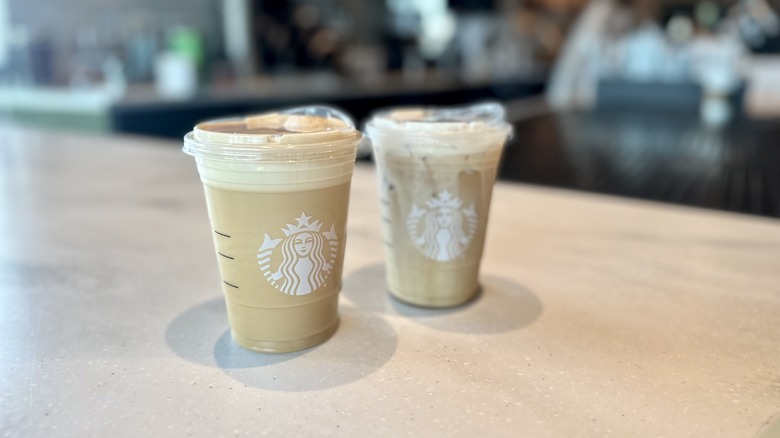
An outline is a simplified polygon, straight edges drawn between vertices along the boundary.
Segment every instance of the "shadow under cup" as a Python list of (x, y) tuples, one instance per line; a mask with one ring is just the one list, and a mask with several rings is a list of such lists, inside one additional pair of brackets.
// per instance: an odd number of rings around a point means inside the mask
[(475, 297), (479, 291), (479, 274), (492, 191), (501, 155), (511, 128), (504, 120), (504, 110), (499, 104), (484, 104), (461, 108), (422, 109), (418, 108), (396, 109), (377, 114), (367, 125), (367, 132), (372, 141), (379, 179), (388, 289), (395, 298), (410, 304), (426, 307), (450, 307), (465, 303)]
[(307, 107), (272, 114), (202, 123), (185, 138), (185, 152), (195, 156), (206, 198), (213, 237), (233, 339), (240, 345), (254, 351), (281, 353), (305, 349), (325, 341), (336, 331), (338, 324), (338, 294), (340, 290), (350, 186), (356, 149), (361, 137), (349, 118), (335, 110), (325, 107)]

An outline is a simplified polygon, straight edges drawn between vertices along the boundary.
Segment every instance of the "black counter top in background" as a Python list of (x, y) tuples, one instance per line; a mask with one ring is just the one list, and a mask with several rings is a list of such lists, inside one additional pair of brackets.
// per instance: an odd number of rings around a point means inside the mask
[(507, 103), (508, 115), (514, 126), (514, 135), (506, 150), (499, 175), (502, 179), (774, 217), (780, 217), (780, 120), (754, 120), (741, 115), (723, 128), (710, 128), (700, 122), (695, 104), (677, 108), (666, 105), (667, 111), (642, 105), (603, 105), (596, 111), (555, 113), (543, 109), (544, 79), (528, 79), (468, 86), (456, 82), (430, 80), (415, 86), (396, 80), (380, 86), (347, 83), (342, 80), (313, 78), (309, 81), (291, 78), (250, 87), (245, 94), (234, 88), (228, 93), (214, 93), (183, 101), (168, 101), (155, 98), (131, 98), (112, 106), (110, 118), (115, 132), (167, 137), (178, 140), (197, 123), (206, 119), (266, 111), (276, 108), (319, 103), (339, 106), (354, 116), (359, 125), (377, 108), (401, 105), (459, 105), (484, 100), (497, 100)]
[(588, 112), (549, 113), (534, 116), (514, 123), (515, 134), (506, 149), (499, 177), (504, 179), (609, 194), (780, 218), (780, 120), (755, 120), (740, 118), (721, 128), (705, 127), (695, 115), (675, 114), (647, 111), (597, 111)]
[(546, 82), (545, 77), (536, 77), (476, 84), (466, 84), (455, 78), (428, 78), (419, 82), (408, 82), (392, 76), (379, 84), (351, 83), (343, 78), (324, 76), (293, 76), (257, 82), (244, 88), (235, 86), (222, 90), (212, 90), (185, 100), (168, 100), (157, 97), (153, 90), (132, 94), (127, 98), (113, 105), (110, 111), (111, 126), (114, 132), (180, 139), (196, 124), (204, 120), (257, 113), (302, 105), (325, 104), (340, 107), (354, 117), (359, 126), (374, 110), (385, 107), (412, 105), (458, 105), (487, 100), (507, 101), (542, 95)]

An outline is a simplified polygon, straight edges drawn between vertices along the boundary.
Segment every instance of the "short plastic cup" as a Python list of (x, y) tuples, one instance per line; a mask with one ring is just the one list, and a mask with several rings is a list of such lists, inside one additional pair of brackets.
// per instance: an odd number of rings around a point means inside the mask
[(362, 137), (349, 117), (332, 108), (318, 106), (297, 108), (247, 117), (209, 121), (199, 124), (185, 136), (183, 150), (194, 157), (204, 187), (212, 232), (233, 339), (240, 345), (254, 351), (281, 353), (305, 349), (325, 341), (336, 331), (338, 324), (338, 298), (341, 282), (350, 185), (357, 147)]
[(367, 124), (366, 133), (371, 139), (379, 179), (388, 289), (393, 296), (402, 301), (423, 307), (447, 307), (459, 305), (472, 299), (479, 291), (478, 281), (492, 191), (501, 154), (512, 127), (505, 120), (503, 107), (495, 102), (457, 108), (402, 108), (386, 110), (375, 114)]

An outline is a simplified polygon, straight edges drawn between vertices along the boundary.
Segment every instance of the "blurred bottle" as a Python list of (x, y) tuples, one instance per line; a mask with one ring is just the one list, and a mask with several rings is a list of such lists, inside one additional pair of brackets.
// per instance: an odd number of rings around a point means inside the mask
[(669, 53), (663, 32), (654, 23), (648, 23), (625, 37), (624, 46), (625, 53), (624, 57), (623, 74), (627, 79), (637, 81), (646, 81), (659, 79), (665, 66), (669, 60)]
[(8, 29), (6, 36), (7, 46), (5, 61), (3, 67), (2, 81), (4, 85), (10, 85), (15, 86), (24, 85), (28, 85), (32, 82), (31, 63), (29, 53), (29, 34), (26, 28), (19, 26), (15, 26)]
[(152, 80), (154, 71), (155, 58), (160, 46), (160, 39), (157, 30), (149, 13), (145, 11), (140, 10), (131, 12), (125, 23), (126, 30), (123, 39), (123, 47), (125, 63), (125, 69), (128, 80), (132, 82), (148, 82)]
[(702, 121), (711, 126), (719, 126), (724, 124), (732, 118), (734, 112), (729, 99), (742, 80), (741, 62), (744, 54), (744, 48), (738, 39), (728, 35), (717, 35), (719, 36), (700, 37), (695, 40), (691, 47), (693, 66), (692, 74), (702, 87), (703, 95), (700, 110)]

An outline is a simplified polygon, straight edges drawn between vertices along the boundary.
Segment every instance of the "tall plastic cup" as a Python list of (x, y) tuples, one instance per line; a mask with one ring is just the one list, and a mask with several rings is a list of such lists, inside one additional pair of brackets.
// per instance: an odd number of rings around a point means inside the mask
[(426, 307), (447, 307), (461, 304), (473, 298), (480, 291), (478, 281), (492, 191), (500, 158), (511, 127), (505, 120), (503, 107), (495, 102), (459, 108), (407, 108), (391, 109), (375, 114), (366, 125), (366, 134), (371, 138), (379, 179), (388, 286), (391, 294), (403, 302)]
[(280, 353), (304, 349), (326, 341), (338, 327), (337, 305), (341, 282), (349, 195), (356, 150), (362, 136), (348, 116), (334, 109), (326, 107), (303, 107), (242, 118), (209, 121), (199, 124), (185, 136), (183, 150), (194, 157), (204, 188), (233, 340), (249, 350)]

